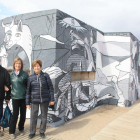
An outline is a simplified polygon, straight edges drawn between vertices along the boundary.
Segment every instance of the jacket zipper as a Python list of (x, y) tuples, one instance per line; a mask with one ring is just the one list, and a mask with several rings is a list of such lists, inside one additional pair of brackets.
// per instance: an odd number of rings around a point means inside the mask
[[(41, 91), (41, 83), (40, 86), (40, 94), (41, 102), (42, 104), (42, 100)], [(39, 81), (40, 79), (39, 84), (41, 81), (39, 76)]]

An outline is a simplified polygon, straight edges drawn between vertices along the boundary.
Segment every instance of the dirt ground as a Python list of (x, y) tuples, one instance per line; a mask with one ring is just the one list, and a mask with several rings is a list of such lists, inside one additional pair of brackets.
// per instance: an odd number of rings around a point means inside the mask
[(95, 109), (70, 121), (58, 127), (54, 128), (51, 128), (49, 126), (46, 132), (46, 135), (50, 135), (54, 138), (57, 138), (61, 140), (89, 140), (89, 139), (100, 131), (110, 123), (122, 115), (126, 113), (132, 109), (138, 104), (140, 103), (140, 99), (136, 101), (133, 106), (129, 107), (130, 108), (111, 106), (107, 105), (103, 105)]

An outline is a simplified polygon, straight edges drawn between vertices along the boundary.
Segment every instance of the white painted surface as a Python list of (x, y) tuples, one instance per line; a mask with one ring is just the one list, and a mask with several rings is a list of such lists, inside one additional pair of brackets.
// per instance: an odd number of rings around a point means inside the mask
[(115, 42), (130, 42), (130, 37), (120, 36), (104, 36), (104, 41), (106, 42), (110, 42), (108, 41), (112, 42), (110, 41)]

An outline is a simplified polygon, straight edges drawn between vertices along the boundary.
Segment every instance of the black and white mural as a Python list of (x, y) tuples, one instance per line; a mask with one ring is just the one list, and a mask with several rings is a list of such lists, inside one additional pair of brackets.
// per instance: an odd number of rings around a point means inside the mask
[[(23, 60), (25, 69), (30, 69), (33, 73), (31, 66), (32, 61), (39, 58), (43, 63), (42, 70), (50, 75), (53, 82), (55, 93), (55, 110), (49, 110), (48, 115), (48, 125), (57, 126), (98, 106), (103, 104), (121, 106), (129, 106), (135, 102), (139, 97), (139, 68), (140, 64), (139, 47), (139, 42), (131, 33), (104, 33), (67, 14), (57, 10), (50, 10), (46, 11), (38, 12), (9, 17), (0, 21), (0, 49), (1, 65), (4, 67), (11, 67), (14, 59), (19, 56)], [(96, 71), (96, 78), (92, 80), (71, 81), (71, 75), (74, 71), (78, 72), (82, 71), (87, 72)], [(30, 110), (27, 110), (27, 118), (30, 118)], [(38, 115), (40, 116), (40, 111)]]
[(130, 47), (131, 54), (132, 54), (130, 59), (131, 63), (130, 79), (129, 88), (129, 97), (128, 95), (130, 103), (132, 104), (139, 98), (140, 94), (140, 76), (139, 78), (140, 74), (140, 56), (139, 51), (140, 43), (137, 38), (136, 38), (131, 34), (130, 44), (131, 48)]

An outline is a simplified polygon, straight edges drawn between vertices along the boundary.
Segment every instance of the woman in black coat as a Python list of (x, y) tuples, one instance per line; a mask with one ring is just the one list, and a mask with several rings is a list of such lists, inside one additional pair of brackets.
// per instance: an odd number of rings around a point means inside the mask
[[(10, 82), (10, 76), (7, 70), (0, 65), (0, 121), (3, 115), (3, 101), (6, 100), (4, 101), (8, 104), (10, 100), (11, 93)], [(0, 128), (0, 136), (3, 136), (4, 134), (1, 130), (1, 126)], [(6, 92), (6, 97), (5, 94), (5, 90)]]
[(34, 61), (32, 64), (32, 65), (34, 72), (35, 73), (30, 76), (29, 76), (27, 85), (26, 100), (26, 106), (29, 110), (31, 107), (31, 113), (30, 126), (30, 130), (29, 139), (31, 139), (35, 136), (36, 130), (37, 120), (38, 116), (39, 106), (40, 104), (41, 112), (41, 119), (40, 130), (40, 134), (41, 138), (45, 138), (45, 134), (44, 134), (46, 130), (47, 116), (48, 109), (49, 103), (50, 101), (50, 105), (54, 105), (54, 92), (52, 83), (50, 78), (48, 74), (47, 73), (43, 73), (41, 70), (42, 65), (42, 61), (40, 60), (34, 60)]

